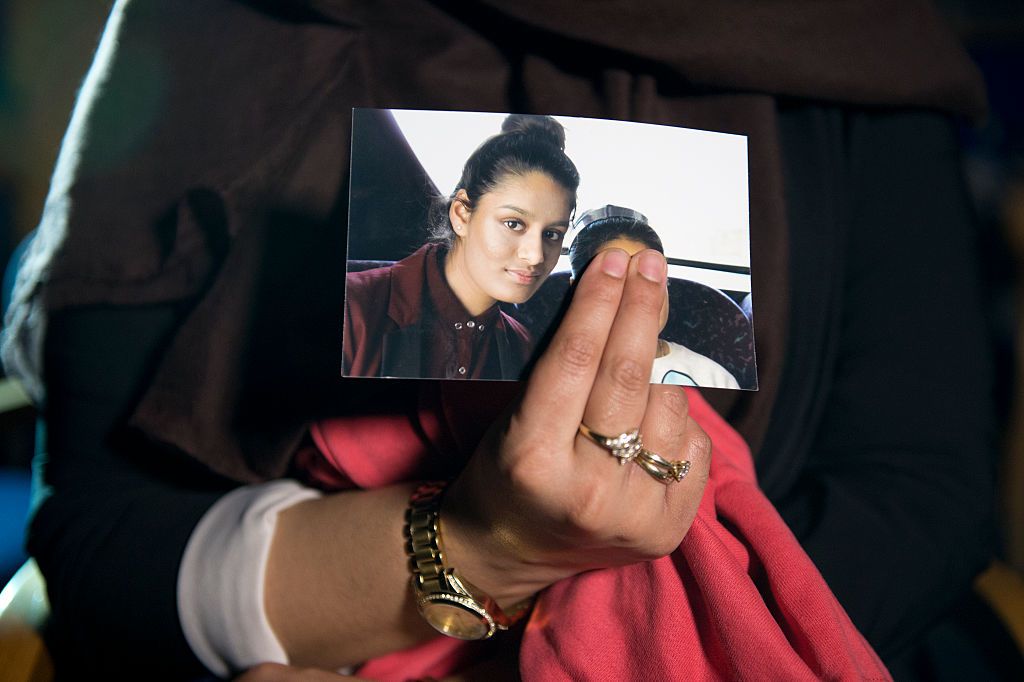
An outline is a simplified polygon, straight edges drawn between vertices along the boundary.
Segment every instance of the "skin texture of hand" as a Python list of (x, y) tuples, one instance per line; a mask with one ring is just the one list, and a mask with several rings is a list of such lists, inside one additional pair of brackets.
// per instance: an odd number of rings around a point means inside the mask
[[(593, 568), (628, 564), (665, 556), (677, 547), (694, 518), (708, 475), (710, 441), (689, 415), (686, 395), (680, 387), (648, 384), (665, 293), (666, 260), (654, 250), (630, 256), (615, 248), (598, 255), (578, 283), (571, 306), (551, 343), (533, 371), (521, 400), (493, 426), (443, 500), (440, 522), (449, 566), (507, 607), (557, 581)], [(264, 596), (267, 618), (293, 664), (334, 670), (408, 647), (436, 635), (416, 611), (401, 534), (405, 508), (414, 483), (371, 490), (346, 492), (300, 503), (280, 513), (267, 567)], [(598, 433), (615, 435), (640, 426), (646, 447), (667, 459), (690, 459), (690, 473), (682, 482), (664, 486), (632, 462), (622, 466), (605, 450), (576, 433), (581, 420)]]
[[(708, 473), (710, 440), (689, 415), (685, 392), (679, 387), (648, 384), (665, 292), (666, 265), (663, 256), (648, 249), (631, 258), (622, 250), (612, 249), (598, 255), (577, 286), (574, 301), (553, 340), (531, 376), (522, 400), (508, 419), (491, 430), (465, 470), (446, 495), (442, 515), (448, 561), (475, 584), (506, 606), (556, 581), (590, 569), (645, 561), (666, 555), (677, 547), (696, 514)], [(646, 447), (668, 459), (690, 459), (692, 471), (683, 482), (663, 485), (632, 463), (622, 466), (606, 451), (576, 432), (581, 420), (597, 432), (612, 436), (640, 426)]]

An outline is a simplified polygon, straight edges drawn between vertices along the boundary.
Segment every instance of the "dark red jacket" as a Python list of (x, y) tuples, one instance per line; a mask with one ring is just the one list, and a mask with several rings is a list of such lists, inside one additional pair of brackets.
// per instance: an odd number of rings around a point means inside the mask
[[(427, 244), (404, 259), (389, 266), (348, 274), (346, 280), (346, 299), (343, 337), (343, 373), (348, 376), (425, 378), (433, 376), (423, 352), (428, 332), (425, 326), (423, 311), (428, 304), (426, 295), (428, 258), (434, 257), (438, 245)], [(525, 327), (500, 309), (492, 332), (495, 336), (501, 379), (520, 379), (532, 347), (531, 338)], [(471, 369), (466, 378), (475, 374)]]

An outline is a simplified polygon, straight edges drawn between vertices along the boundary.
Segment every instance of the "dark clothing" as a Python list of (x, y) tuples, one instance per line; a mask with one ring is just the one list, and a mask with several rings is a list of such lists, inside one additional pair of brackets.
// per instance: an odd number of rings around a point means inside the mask
[[(751, 444), (763, 485), (858, 626), (890, 665), (958, 598), (990, 555), (993, 433), (988, 366), (974, 270), (971, 226), (946, 113), (978, 114), (984, 106), (976, 73), (931, 11), (919, 3), (769, 3), (610, 2), (584, 13), (574, 3), (489, 0), (480, 3), (314, 0), (307, 3), (125, 2), (123, 20), (93, 70), (108, 71), (103, 89), (84, 88), (34, 247), (38, 257), (16, 295), (13, 334), (22, 340), (46, 330), (47, 446), (39, 471), (46, 486), (28, 541), (47, 578), (53, 608), (58, 666), (77, 676), (96, 669), (178, 673), (190, 660), (173, 605), (178, 561), (195, 522), (229, 485), (283, 476), (307, 422), (326, 415), (402, 409), (412, 398), (411, 382), (339, 379), (339, 338), (351, 106), (381, 106), (559, 113), (689, 126), (748, 135), (752, 269), (760, 392), (707, 393)], [(29, 342), (15, 364), (39, 365)]]
[[(351, 110), (358, 106), (524, 111), (616, 118), (732, 132), (749, 135), (751, 248), (758, 262), (751, 277), (758, 294), (758, 368), (762, 387), (756, 396), (730, 396), (717, 402), (758, 451), (775, 403), (788, 327), (787, 234), (776, 96), (811, 98), (854, 106), (922, 107), (975, 116), (984, 110), (983, 87), (976, 70), (927, 4), (868, 1), (836, 7), (798, 0), (783, 6), (748, 3), (717, 6), (672, 0), (650, 0), (644, 5), (615, 0), (584, 16), (573, 3), (488, 0), (468, 6), (422, 0), (246, 2), (188, 0), (170, 5), (141, 1), (119, 6), (83, 91), (31, 257), (33, 267), (16, 290), (11, 334), (27, 343), (6, 345), (7, 364), (39, 367), (32, 340), (46, 312), (73, 305), (157, 303), (201, 298), (175, 335), (132, 420), (140, 429), (241, 480), (258, 480), (283, 473), (306, 416), (337, 394), (337, 323), (311, 305), (288, 305), (343, 290), (338, 254), (344, 254)], [(303, 387), (305, 399), (283, 414), (268, 414), (264, 398), (292, 382)], [(300, 277), (284, 286), (280, 279), (295, 258), (308, 258)], [(257, 439), (239, 426), (253, 422), (265, 427)], [(286, 367), (280, 357), (304, 358)]]
[(391, 266), (348, 274), (346, 279), (344, 337), (344, 372), (345, 376), (466, 379), (520, 379), (531, 348), (529, 334), (523, 326), (494, 305), (481, 315), (471, 316), (448, 286), (443, 269), (445, 251), (437, 245), (426, 245), (408, 257)]

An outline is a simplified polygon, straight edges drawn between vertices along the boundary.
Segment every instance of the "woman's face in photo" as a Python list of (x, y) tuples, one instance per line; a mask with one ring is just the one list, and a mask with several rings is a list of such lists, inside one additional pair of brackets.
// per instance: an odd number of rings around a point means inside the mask
[(473, 210), (458, 200), (452, 202), (450, 216), (456, 235), (456, 243), (445, 268), (450, 285), (471, 314), (478, 314), (496, 302), (523, 303), (535, 293), (556, 264), (569, 223), (572, 194), (545, 173), (533, 170), (523, 175), (508, 175), (495, 188), (479, 197)]

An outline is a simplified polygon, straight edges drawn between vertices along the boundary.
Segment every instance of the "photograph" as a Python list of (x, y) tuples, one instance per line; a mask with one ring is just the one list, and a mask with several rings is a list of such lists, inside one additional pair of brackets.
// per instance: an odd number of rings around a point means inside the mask
[(497, 113), (354, 108), (351, 169), (342, 376), (360, 377), (522, 380), (554, 331), (577, 282), (595, 255), (614, 247), (632, 256), (649, 248), (663, 253), (668, 265), (668, 286), (651, 373), (651, 383), (757, 390), (750, 267), (747, 138), (742, 135), (659, 125), (577, 117)]

